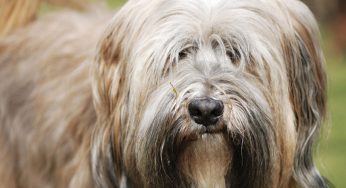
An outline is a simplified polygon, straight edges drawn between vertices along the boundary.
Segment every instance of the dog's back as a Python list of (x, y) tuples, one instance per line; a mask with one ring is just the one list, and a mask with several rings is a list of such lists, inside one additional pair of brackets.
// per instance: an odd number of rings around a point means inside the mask
[[(54, 187), (65, 187), (67, 182), (71, 181), (72, 176), (78, 169), (79, 164), (89, 161), (72, 160), (77, 157), (81, 159), (85, 151), (79, 146), (89, 143), (91, 126), (95, 120), (95, 115), (92, 104), (89, 74), (89, 62), (93, 58), (98, 39), (103, 29), (105, 18), (101, 16), (68, 12), (48, 16), (29, 25), (8, 36), (0, 38), (0, 138), (0, 187), (51, 187), (54, 181)], [(82, 169), (87, 176), (89, 170)]]

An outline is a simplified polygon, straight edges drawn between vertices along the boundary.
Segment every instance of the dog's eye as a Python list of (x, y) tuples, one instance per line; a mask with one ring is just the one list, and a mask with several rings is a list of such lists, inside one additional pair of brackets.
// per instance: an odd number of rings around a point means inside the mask
[(188, 56), (190, 55), (188, 54), (192, 54), (195, 53), (198, 49), (194, 46), (196, 45), (186, 45), (185, 48), (180, 51), (178, 55), (179, 60), (184, 59)]
[(182, 50), (181, 53), (180, 51), (178, 57), (179, 55), (179, 59), (183, 59), (187, 57), (188, 53), (188, 49), (186, 49)]
[(232, 63), (233, 63), (237, 64), (241, 58), (241, 55), (238, 49), (234, 48), (230, 50), (227, 50), (226, 52), (227, 56), (228, 56)]

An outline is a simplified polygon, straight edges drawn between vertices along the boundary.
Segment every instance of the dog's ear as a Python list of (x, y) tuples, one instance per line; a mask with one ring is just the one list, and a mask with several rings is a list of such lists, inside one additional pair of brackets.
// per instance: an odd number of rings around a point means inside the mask
[[(136, 42), (140, 32), (139, 32), (144, 22), (141, 18), (145, 16), (139, 17), (135, 15), (139, 14), (137, 9), (131, 3), (127, 3), (117, 13), (102, 36), (99, 43), (97, 54), (93, 68), (94, 74), (94, 84), (93, 82), (95, 100), (96, 110), (105, 114), (109, 114), (114, 113), (115, 107), (119, 106), (119, 102), (123, 99), (121, 95), (126, 95), (126, 91), (124, 91), (122, 87), (126, 82), (128, 77), (127, 72), (127, 67), (130, 66), (129, 59), (133, 52), (133, 47)], [(134, 17), (139, 19), (130, 19)]]
[(320, 129), (326, 114), (326, 75), (324, 65), (324, 59), (319, 42), (319, 32), (317, 24), (311, 12), (303, 3), (296, 1), (288, 1), (287, 5), (289, 12), (289, 18), (293, 31), (284, 39), (283, 43), (286, 59), (289, 82), (290, 96), (295, 116), (295, 120), (297, 133), (297, 140), (294, 169), (294, 177), (299, 186), (306, 187), (328, 187), (325, 179), (320, 174), (316, 168), (313, 159), (313, 147), (319, 136)]
[(123, 85), (124, 74), (123, 65), (118, 58), (118, 51), (111, 51), (116, 49), (112, 40), (111, 42), (109, 37), (107, 37), (101, 41), (98, 53), (92, 68), (93, 80), (92, 78), (93, 100), (97, 116), (97, 121), (92, 135), (92, 139), (91, 143), (92, 147), (91, 153), (92, 159), (92, 172), (96, 182), (99, 187), (112, 187), (114, 186), (119, 187), (118, 183), (121, 175), (121, 140), (120, 142), (121, 134), (121, 125), (120, 118), (121, 106), (123, 95), (120, 91)]
[[(126, 151), (132, 152), (126, 145), (126, 143), (120, 138), (125, 138), (127, 133), (126, 129), (128, 120), (127, 110), (131, 87), (125, 87), (131, 80), (131, 76), (132, 72), (129, 71), (131, 64), (131, 58), (135, 52), (135, 44), (140, 44), (138, 41), (142, 29), (146, 23), (146, 16), (149, 10), (145, 6), (151, 5), (144, 2), (140, 5), (136, 2), (129, 1), (117, 12), (100, 40), (96, 57), (92, 68), (93, 74), (92, 84), (93, 90), (94, 104), (97, 115), (97, 123), (93, 132), (92, 155), (95, 161), (92, 161), (93, 171), (97, 183), (102, 187), (114, 187), (119, 181), (120, 176), (125, 175), (122, 171), (123, 165), (128, 169), (135, 169), (125, 165), (135, 165), (133, 161), (130, 157), (122, 157), (129, 155)], [(127, 171), (126, 173), (132, 173)]]
[(120, 187), (118, 184), (122, 174), (122, 165), (121, 140), (122, 134), (121, 127), (126, 118), (122, 112), (124, 111), (126, 92), (123, 86), (127, 79), (126, 72), (127, 63), (125, 48), (126, 50), (128, 46), (126, 33), (128, 32), (126, 20), (122, 18), (121, 13), (113, 20), (111, 24), (104, 33), (99, 43), (96, 57), (92, 67), (92, 73), (93, 77), (92, 81), (94, 105), (97, 115), (97, 122), (93, 134), (92, 143), (92, 149), (91, 153), (92, 157), (92, 169), (95, 180), (99, 187)]

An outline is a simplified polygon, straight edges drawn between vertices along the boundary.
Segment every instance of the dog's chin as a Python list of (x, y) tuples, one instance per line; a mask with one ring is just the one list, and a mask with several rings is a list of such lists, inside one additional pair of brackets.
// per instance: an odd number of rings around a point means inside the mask
[(189, 135), (189, 139), (183, 143), (182, 150), (179, 156), (178, 166), (180, 170), (194, 185), (194, 187), (224, 187), (227, 183), (225, 178), (230, 171), (231, 164), (232, 160), (232, 148), (227, 140), (226, 133), (226, 129), (224, 124), (220, 123), (209, 127), (204, 127), (201, 125), (199, 129), (193, 134)]

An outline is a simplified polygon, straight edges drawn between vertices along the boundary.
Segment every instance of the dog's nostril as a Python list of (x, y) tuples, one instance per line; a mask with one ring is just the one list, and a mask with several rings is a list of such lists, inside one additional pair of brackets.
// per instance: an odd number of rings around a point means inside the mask
[(201, 116), (202, 114), (203, 113), (199, 110), (197, 105), (191, 105), (190, 103), (189, 108), (189, 112), (191, 116)]
[(196, 123), (201, 124), (205, 126), (216, 124), (223, 112), (224, 107), (222, 101), (221, 101), (206, 97), (207, 98), (201, 98), (192, 100), (188, 106), (188, 110), (191, 117)]
[(212, 111), (211, 114), (211, 115), (218, 116), (222, 115), (223, 111), (222, 109), (221, 111), (221, 107), (218, 107)]

